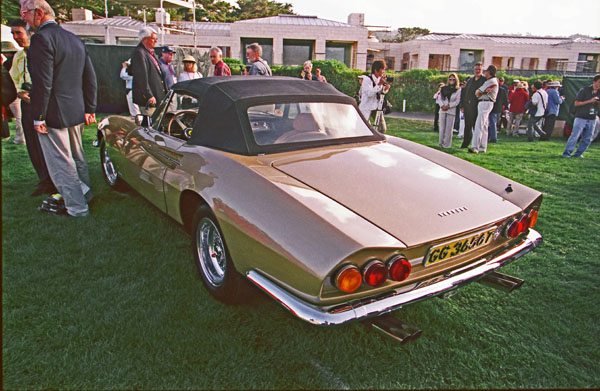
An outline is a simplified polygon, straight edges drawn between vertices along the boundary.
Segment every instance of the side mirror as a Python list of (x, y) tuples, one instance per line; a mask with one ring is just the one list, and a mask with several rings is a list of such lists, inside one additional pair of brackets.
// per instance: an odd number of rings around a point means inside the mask
[(135, 123), (139, 126), (141, 126), (147, 128), (151, 126), (151, 117), (147, 115), (139, 114), (137, 114), (135, 118)]

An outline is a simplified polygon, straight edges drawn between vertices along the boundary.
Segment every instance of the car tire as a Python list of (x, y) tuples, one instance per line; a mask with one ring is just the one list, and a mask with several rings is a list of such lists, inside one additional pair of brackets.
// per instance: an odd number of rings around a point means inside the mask
[(240, 303), (244, 295), (243, 291), (245, 282), (242, 276), (236, 271), (228, 251), (223, 234), (213, 213), (206, 207), (201, 207), (196, 212), (193, 220), (192, 233), (193, 246), (195, 262), (204, 285), (210, 294), (218, 300), (226, 303), (235, 304)]
[(102, 138), (100, 148), (100, 158), (101, 166), (104, 178), (108, 185), (115, 190), (122, 191), (126, 189), (126, 185), (124, 181), (120, 178), (118, 173), (115, 168), (113, 163), (108, 154), (106, 150), (105, 140)]

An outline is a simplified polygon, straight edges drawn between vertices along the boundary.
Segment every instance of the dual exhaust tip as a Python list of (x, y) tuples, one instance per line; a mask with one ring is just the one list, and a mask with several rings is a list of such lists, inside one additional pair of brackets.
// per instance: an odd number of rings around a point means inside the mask
[(406, 324), (392, 315), (388, 314), (366, 321), (365, 325), (369, 326), (383, 334), (384, 336), (389, 337), (401, 344), (405, 344), (409, 342), (417, 340), (421, 335), (422, 331)]
[[(364, 322), (365, 326), (370, 327), (401, 344), (405, 344), (418, 339), (422, 335), (422, 331), (406, 324), (391, 314), (387, 314)], [(516, 277), (494, 271), (477, 280), (478, 282), (509, 293), (521, 287), (525, 281)], [(457, 291), (451, 291), (452, 294)]]

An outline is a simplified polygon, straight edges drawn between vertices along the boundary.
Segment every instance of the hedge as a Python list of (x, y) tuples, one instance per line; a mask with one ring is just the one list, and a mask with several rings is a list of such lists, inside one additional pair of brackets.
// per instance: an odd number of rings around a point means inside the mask
[[(406, 111), (431, 112), (435, 110), (435, 102), (433, 96), (437, 90), (440, 82), (446, 82), (449, 72), (442, 73), (436, 69), (414, 69), (409, 71), (399, 72), (385, 72), (394, 78), (391, 89), (387, 96), (395, 111), (402, 111), (403, 100), (406, 100)], [(340, 91), (348, 95), (356, 98), (360, 87), (359, 76), (370, 74), (365, 71), (349, 68), (345, 64), (335, 60), (314, 60), (313, 65), (313, 71), (319, 67), (323, 76)], [(505, 83), (510, 86), (515, 79), (527, 81), (530, 86), (537, 80), (544, 80), (549, 79), (562, 81), (554, 75), (537, 75), (530, 77), (520, 77), (516, 75), (507, 75), (501, 69), (496, 76), (505, 78)], [(270, 66), (274, 75), (283, 76), (300, 77), (303, 66), (279, 66)], [(233, 74), (240, 74), (242, 61), (227, 58), (223, 60), (230, 65)], [(473, 75), (459, 73), (458, 77), (462, 81)]]

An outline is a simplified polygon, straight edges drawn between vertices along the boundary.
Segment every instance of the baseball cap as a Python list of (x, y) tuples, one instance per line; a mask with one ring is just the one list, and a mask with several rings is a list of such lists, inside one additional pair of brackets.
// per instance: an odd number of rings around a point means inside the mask
[(175, 53), (176, 51), (175, 49), (169, 46), (164, 46), (161, 51), (163, 52), (161, 53)]

